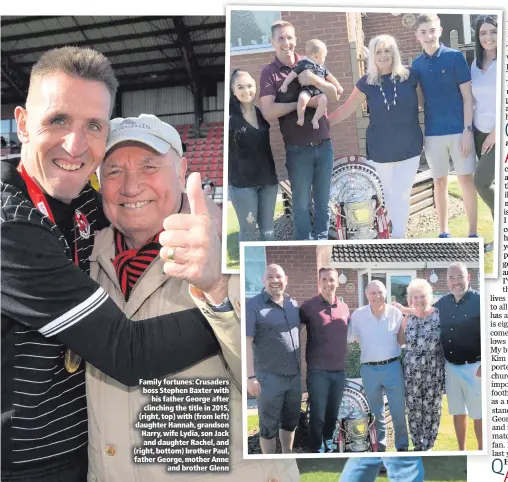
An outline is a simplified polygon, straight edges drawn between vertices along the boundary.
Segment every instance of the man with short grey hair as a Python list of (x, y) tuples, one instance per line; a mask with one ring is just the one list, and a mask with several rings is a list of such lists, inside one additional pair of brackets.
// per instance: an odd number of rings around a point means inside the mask
[[(142, 114), (137, 117), (113, 119), (104, 162), (101, 171), (101, 183), (104, 211), (112, 225), (97, 233), (91, 261), (91, 274), (135, 325), (139, 319), (165, 313), (179, 313), (196, 305), (201, 307), (222, 348), (222, 352), (203, 359), (182, 371), (165, 375), (164, 384), (174, 379), (193, 379), (197, 377), (212, 379), (229, 378), (229, 456), (231, 470), (219, 479), (226, 481), (256, 482), (272, 478), (282, 482), (298, 482), (298, 470), (295, 461), (261, 461), (243, 460), (242, 448), (241, 357), (240, 320), (232, 309), (238, 289), (238, 277), (231, 277), (228, 286), (228, 298), (218, 300), (212, 304), (206, 303), (207, 295), (194, 288), (193, 271), (186, 268), (193, 258), (210, 275), (220, 264), (220, 253), (209, 263), (201, 255), (189, 256), (198, 241), (197, 230), (200, 224), (211, 222), (202, 213), (219, 214), (219, 210), (203, 192), (198, 173), (191, 173), (185, 186), (186, 163), (179, 134), (173, 127), (153, 115)], [(167, 468), (163, 464), (137, 463), (132, 456), (132, 445), (141, 443), (139, 430), (135, 428), (138, 415), (151, 400), (140, 387), (126, 387), (89, 364), (86, 377), (89, 420), (89, 453), (88, 480), (107, 482), (156, 482), (168, 479)], [(187, 223), (192, 225), (190, 232), (183, 229), (171, 232), (172, 263), (165, 266), (166, 255), (160, 249), (160, 238), (171, 233), (161, 233), (162, 225), (169, 221), (182, 227)], [(184, 350), (194, 350), (193, 345), (200, 342), (190, 337), (181, 338), (178, 326), (173, 335)], [(198, 477), (202, 482), (216, 480), (216, 473), (208, 471)], [(114, 457), (104, 457), (104, 440), (115, 450)], [(163, 270), (171, 275), (164, 277)]]
[(361, 373), (363, 384), (371, 410), (376, 418), (376, 432), (378, 440), (378, 451), (386, 451), (386, 437), (385, 410), (383, 392), (387, 397), (395, 433), (395, 446), (398, 451), (407, 451), (409, 445), (405, 413), (405, 387), (402, 369), (399, 358), (401, 351), (397, 338), (403, 316), (401, 312), (393, 306), (386, 304), (387, 291), (385, 286), (380, 280), (374, 280), (366, 285), (365, 293), (369, 304), (354, 311), (351, 318), (351, 329), (348, 335), (348, 341), (359, 341), (361, 352)]
[(299, 330), (300, 322), (298, 303), (284, 293), (288, 279), (280, 265), (272, 264), (267, 267), (263, 277), (264, 289), (261, 293), (246, 302), (247, 368), (247, 387), (250, 394), (258, 398), (258, 409), (260, 432), (260, 446), (264, 454), (275, 453), (277, 431), (280, 438), (283, 453), (291, 453), (294, 437), (294, 432), (299, 421), (301, 401), (301, 379)]

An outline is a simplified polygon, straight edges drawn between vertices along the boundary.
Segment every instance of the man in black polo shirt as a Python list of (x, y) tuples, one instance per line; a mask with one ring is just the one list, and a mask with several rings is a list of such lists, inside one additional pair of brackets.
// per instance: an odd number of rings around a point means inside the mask
[[(87, 420), (84, 359), (125, 385), (139, 385), (139, 378), (151, 378), (179, 371), (217, 352), (219, 347), (210, 327), (197, 308), (134, 323), (130, 322), (100, 286), (87, 275), (95, 231), (105, 226), (98, 195), (87, 182), (103, 159), (117, 84), (111, 65), (103, 55), (90, 49), (66, 47), (47, 52), (32, 69), (26, 107), (17, 107), (15, 113), (19, 138), (22, 144), (21, 159), (2, 161), (1, 184), (2, 212), (1, 264), (2, 364), (2, 480), (85, 482), (87, 474)], [(228, 291), (220, 272), (220, 248), (212, 220), (208, 217), (195, 237), (208, 257), (215, 257), (218, 263), (200, 280), (196, 279), (193, 285), (203, 290), (212, 305), (223, 300)], [(216, 246), (218, 250), (206, 252), (205, 246)]]
[(247, 342), (246, 349), (247, 371), (247, 387), (250, 394), (258, 398), (258, 408), (261, 450), (264, 454), (275, 453), (277, 431), (280, 438), (283, 453), (291, 453), (295, 430), (299, 420), (301, 401), (300, 349), (299, 330), (300, 323), (298, 303), (284, 293), (288, 279), (280, 265), (272, 264), (267, 267), (263, 277), (264, 289), (260, 294), (248, 300), (246, 304), (246, 328)]
[(480, 296), (479, 292), (469, 288), (469, 281), (467, 267), (462, 263), (453, 263), (447, 269), (447, 282), (450, 294), (444, 296), (434, 305), (439, 311), (441, 327), (441, 338), (446, 362), (446, 389), (449, 413), (453, 415), (455, 431), (460, 450), (466, 450), (467, 415), (474, 419), (474, 429), (478, 444), (478, 450), (482, 450), (482, 410), (481, 377), (481, 319)]

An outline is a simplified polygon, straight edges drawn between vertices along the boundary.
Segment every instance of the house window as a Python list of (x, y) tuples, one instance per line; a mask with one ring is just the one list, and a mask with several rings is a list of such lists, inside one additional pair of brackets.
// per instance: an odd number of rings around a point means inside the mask
[[(412, 279), (416, 278), (416, 270), (370, 270), (370, 281), (379, 280), (386, 286), (387, 292), (387, 302), (396, 301), (406, 306), (407, 306), (407, 288)], [(365, 289), (369, 281), (369, 270), (359, 270), (359, 288), (358, 292), (359, 298), (359, 307), (368, 304), (365, 294)]]
[(263, 288), (263, 284), (262, 280), (266, 266), (266, 258), (265, 247), (261, 246), (246, 246), (244, 251), (245, 255), (244, 269), (245, 273), (245, 297), (250, 298), (260, 293)]
[(231, 12), (230, 21), (230, 40), (231, 54), (250, 53), (273, 50), (270, 43), (271, 33), (271, 25), (281, 17), (280, 11), (259, 11), (237, 10)]

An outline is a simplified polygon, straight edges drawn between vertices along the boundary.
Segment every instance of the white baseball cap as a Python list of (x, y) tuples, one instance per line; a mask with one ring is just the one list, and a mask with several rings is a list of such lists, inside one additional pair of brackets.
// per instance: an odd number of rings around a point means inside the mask
[(118, 144), (125, 141), (134, 141), (142, 143), (152, 148), (161, 154), (165, 154), (172, 148), (181, 156), (183, 156), (182, 142), (178, 133), (175, 128), (159, 119), (155, 116), (150, 114), (142, 114), (138, 117), (117, 118), (110, 120), (110, 130), (107, 141), (106, 153), (112, 148)]

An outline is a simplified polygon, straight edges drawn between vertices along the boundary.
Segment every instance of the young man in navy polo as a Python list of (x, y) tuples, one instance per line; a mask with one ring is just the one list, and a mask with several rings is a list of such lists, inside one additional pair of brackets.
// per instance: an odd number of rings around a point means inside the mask
[(470, 69), (463, 55), (458, 51), (446, 47), (439, 41), (442, 31), (439, 16), (426, 14), (418, 17), (416, 24), (416, 36), (425, 51), (413, 62), (412, 67), (418, 72), (419, 80), (425, 99), (425, 154), (434, 182), (434, 196), (440, 229), (440, 238), (447, 238), (451, 237), (448, 231), (448, 185), (449, 161), (451, 157), (463, 195), (463, 201), (469, 225), (469, 237), (477, 237), (477, 195), (473, 178), (476, 167), (472, 129), (473, 104)]

